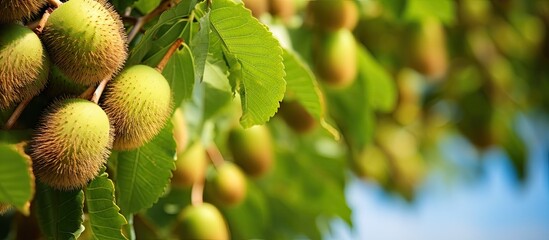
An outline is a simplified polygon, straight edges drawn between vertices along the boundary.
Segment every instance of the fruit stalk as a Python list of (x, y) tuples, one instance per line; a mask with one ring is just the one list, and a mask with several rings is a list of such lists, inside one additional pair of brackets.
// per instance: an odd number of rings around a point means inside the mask
[(61, 1), (57, 0), (48, 0), (48, 3), (55, 8), (57, 8), (63, 4)]
[(191, 193), (191, 203), (193, 206), (197, 206), (202, 204), (203, 202), (204, 184), (204, 180), (203, 180), (201, 181), (200, 181), (193, 183)]
[(14, 126), (17, 121), (19, 117), (22, 113), (28, 104), (29, 104), (33, 97), (29, 97), (25, 99), (16, 107), (16, 108), (7, 121), (4, 127), (5, 130), (9, 130), (10, 129)]
[(93, 94), (91, 101), (97, 104), (98, 104), (100, 98), (105, 88), (105, 87), (111, 78), (112, 77), (108, 77), (104, 79), (99, 83), (99, 84)]
[(156, 70), (161, 73), (162, 73), (163, 70), (171, 57), (175, 52), (181, 45), (184, 42), (182, 38), (177, 38), (179, 39), (176, 39), (167, 52), (163, 57), (156, 67)]
[(214, 166), (217, 168), (223, 164), (225, 160), (224, 159), (216, 144), (214, 143), (212, 143), (206, 150), (206, 151)]
[(44, 13), (42, 17), (36, 26), (31, 26), (31, 29), (37, 34), (41, 34), (53, 10), (52, 8), (48, 8)]

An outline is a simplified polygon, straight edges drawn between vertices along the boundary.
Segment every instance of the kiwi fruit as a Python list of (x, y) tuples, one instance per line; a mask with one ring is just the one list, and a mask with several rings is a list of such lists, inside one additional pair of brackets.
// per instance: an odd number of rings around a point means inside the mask
[(208, 177), (205, 186), (205, 192), (208, 200), (210, 200), (215, 203), (226, 206), (233, 206), (239, 204), (245, 198), (247, 189), (246, 178), (241, 169), (233, 163), (229, 162), (225, 162), (219, 166), (216, 167), (215, 171), (211, 171), (211, 173)]
[(269, 10), (271, 14), (272, 15), (281, 19), (284, 23), (289, 23), (292, 18), (295, 14), (296, 8), (295, 10), (295, 5), (294, 0), (269, 0)]
[(358, 21), (359, 13), (355, 2), (351, 0), (317, 0), (313, 1), (310, 1), (307, 9), (309, 19), (315, 27), (324, 30), (334, 31), (343, 28), (350, 30), (354, 29)]
[(113, 139), (111, 128), (107, 114), (97, 105), (92, 102), (81, 99), (65, 99), (55, 103), (43, 117), (31, 142), (31, 150), (30, 155), (33, 162), (33, 171), (40, 181), (56, 189), (65, 190), (77, 189), (84, 186), (97, 175), (109, 155)]
[(257, 18), (259, 18), (268, 11), (268, 9), (269, 5), (268, 0), (243, 0), (244, 6), (249, 9), (251, 10), (253, 16)]
[(164, 76), (155, 69), (145, 65), (134, 65), (122, 71), (116, 78), (111, 81), (107, 85), (101, 104), (114, 125), (115, 131), (115, 137), (113, 149), (118, 150), (131, 150), (140, 147), (154, 138), (166, 124), (172, 112), (172, 96), (170, 87)]
[(184, 208), (178, 216), (179, 223), (176, 228), (176, 233), (180, 239), (198, 239), (221, 240), (227, 240), (230, 236), (227, 224), (221, 212), (214, 206), (208, 203), (204, 203), (197, 205), (191, 205)]
[(0, 203), (0, 216), (5, 214), (6, 213), (11, 209), (11, 205), (3, 203)]
[(278, 112), (287, 125), (296, 132), (302, 134), (312, 131), (317, 126), (317, 122), (313, 116), (296, 100), (285, 100), (281, 102), (280, 107)]
[(173, 173), (172, 182), (171, 182), (173, 187), (182, 188), (186, 188), (190, 187), (195, 183), (199, 182), (204, 181), (207, 167), (208, 165), (208, 161), (204, 147), (200, 141), (197, 141), (190, 146), (186, 151), (177, 154), (176, 169)]
[(110, 4), (104, 0), (70, 0), (59, 7), (50, 16), (44, 28), (42, 38), (53, 63), (69, 78), (80, 84), (88, 86), (98, 83), (104, 79), (111, 77), (121, 69), (127, 57), (127, 50), (126, 37), (121, 19)]
[(45, 86), (47, 81), (49, 68), (50, 65), (44, 48), (38, 36), (31, 30), (23, 26), (16, 24), (0, 24), (0, 109), (6, 109), (25, 99), (37, 95)]
[(46, 3), (46, 1), (42, 0), (0, 0), (0, 23), (7, 23), (24, 20), (29, 20), (33, 15), (37, 14)]
[(409, 65), (417, 71), (423, 74), (431, 80), (439, 80), (443, 78), (446, 73), (448, 66), (446, 39), (444, 29), (441, 22), (437, 19), (431, 18), (426, 18), (410, 28), (411, 30), (409, 34), (408, 59)]
[(356, 42), (352, 33), (346, 29), (342, 29), (337, 31), (317, 34), (313, 40), (313, 44), (314, 66), (320, 80), (329, 86), (335, 88), (345, 88), (353, 83), (357, 74), (357, 49)]
[(256, 177), (262, 176), (264, 174), (271, 168), (274, 160), (274, 155), (271, 136), (268, 128), (264, 125), (257, 125), (247, 129), (235, 128), (230, 131), (228, 139), (228, 146), (236, 164), (243, 169), (245, 173), (251, 176)]

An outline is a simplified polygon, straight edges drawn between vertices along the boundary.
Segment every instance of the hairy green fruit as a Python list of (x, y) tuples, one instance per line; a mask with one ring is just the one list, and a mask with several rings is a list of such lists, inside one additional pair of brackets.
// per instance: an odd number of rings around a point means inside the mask
[(317, 0), (313, 1), (309, 1), (308, 10), (309, 17), (315, 26), (321, 29), (333, 31), (343, 28), (351, 30), (355, 27), (358, 21), (358, 12), (357, 7), (354, 1), (348, 0)]
[(180, 239), (197, 239), (220, 240), (224, 240), (229, 239), (229, 230), (221, 212), (213, 205), (206, 203), (194, 206), (186, 206), (178, 217), (179, 223), (177, 230)]
[(324, 33), (317, 35), (313, 43), (315, 66), (316, 71), (321, 81), (323, 81), (331, 87), (340, 88), (346, 87), (353, 83), (356, 77), (357, 71), (357, 48), (355, 39), (351, 32), (345, 29), (342, 29), (337, 31)]
[(112, 144), (112, 136), (111, 127), (107, 115), (99, 106), (89, 101), (80, 99), (68, 99), (56, 103), (42, 119), (31, 144), (31, 157), (33, 161), (33, 171), (40, 181), (54, 188), (64, 190), (81, 188), (96, 176), (110, 154), (109, 150)]
[(39, 12), (41, 8), (45, 5), (46, 1), (42, 0), (0, 0), (0, 23), (5, 23), (23, 20), (28, 20), (35, 14)]
[(52, 13), (43, 31), (43, 40), (54, 64), (69, 78), (82, 85), (92, 85), (112, 76), (121, 69), (127, 57), (126, 38), (122, 22), (112, 6), (104, 0), (70, 0), (62, 5)]
[(253, 16), (257, 18), (261, 17), (261, 16), (267, 12), (268, 8), (268, 0), (243, 0), (245, 7), (251, 10)]
[(240, 203), (245, 198), (247, 190), (246, 177), (240, 168), (231, 162), (224, 162), (222, 165), (217, 167), (207, 179), (205, 187), (205, 191), (209, 200), (222, 205), (233, 206)]
[(113, 148), (117, 150), (130, 150), (140, 147), (154, 138), (166, 124), (172, 112), (172, 96), (170, 87), (164, 76), (155, 69), (144, 65), (135, 65), (124, 70), (113, 80), (107, 86), (102, 105), (114, 125), (116, 137), (114, 143)]
[(371, 180), (376, 182), (384, 186), (388, 181), (390, 176), (389, 169), (390, 171), (389, 160), (386, 155), (376, 146), (372, 145), (362, 151), (357, 157), (353, 158), (351, 164), (351, 168), (355, 173), (359, 177), (366, 180)]
[(306, 133), (311, 131), (318, 125), (315, 119), (299, 102), (295, 101), (288, 101), (284, 100), (281, 104), (279, 109), (279, 113), (288, 126), (298, 133)]
[(246, 174), (257, 177), (266, 173), (271, 167), (273, 163), (274, 156), (271, 136), (267, 127), (263, 125), (255, 126), (248, 129), (234, 128), (229, 134), (228, 145), (236, 164), (242, 168)]
[(3, 203), (0, 203), (0, 216), (6, 213), (11, 209), (11, 205)]
[(203, 181), (205, 177), (206, 169), (208, 165), (208, 161), (204, 147), (199, 140), (192, 145), (185, 151), (177, 154), (176, 169), (173, 173), (172, 186), (180, 188), (186, 188), (191, 187), (195, 183)]
[(47, 81), (48, 73), (50, 65), (41, 42), (36, 34), (26, 27), (15, 24), (0, 24), (0, 109), (6, 109), (23, 100), (37, 95), (44, 87)]

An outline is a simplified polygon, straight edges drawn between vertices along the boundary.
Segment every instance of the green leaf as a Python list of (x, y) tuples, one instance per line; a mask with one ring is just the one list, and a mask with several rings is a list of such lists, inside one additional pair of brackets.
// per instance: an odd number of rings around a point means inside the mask
[(153, 205), (164, 192), (169, 182), (175, 167), (174, 157), (175, 153), (175, 143), (172, 133), (172, 125), (169, 123), (153, 140), (142, 147), (132, 151), (118, 152), (116, 175), (116, 183), (117, 203), (124, 215), (132, 214), (149, 207)]
[(127, 239), (122, 233), (122, 226), (127, 223), (124, 217), (119, 213), (120, 209), (115, 203), (114, 190), (114, 184), (108, 177), (108, 173), (102, 173), (87, 185), (85, 192), (88, 214), (90, 221), (91, 229), (85, 229), (91, 231), (91, 239)]
[(266, 123), (276, 112), (285, 93), (284, 68), (282, 56), (282, 50), (278, 42), (267, 29), (256, 19), (252, 17), (250, 12), (241, 5), (228, 0), (213, 1), (210, 19), (212, 30), (221, 40), (223, 51), (228, 60), (231, 71), (231, 75), (236, 74), (241, 76), (239, 83), (243, 114), (241, 118), (241, 124), (245, 127)]
[(358, 78), (363, 78), (366, 84), (365, 85), (369, 104), (376, 110), (383, 112), (391, 112), (395, 107), (397, 99), (397, 91), (395, 81), (391, 76), (372, 56), (364, 47), (359, 47), (358, 56), (359, 71)]
[(200, 30), (195, 34), (191, 40), (190, 47), (195, 60), (194, 64), (195, 68), (195, 82), (201, 82), (204, 75), (205, 66), (208, 55), (208, 53), (210, 42), (209, 35), (210, 37), (210, 27), (209, 12), (203, 16), (199, 18)]
[(419, 19), (434, 17), (440, 19), (443, 23), (448, 24), (453, 24), (455, 17), (455, 1), (449, 0), (409, 0), (404, 15), (406, 19), (411, 20), (421, 20)]
[(164, 48), (176, 40), (181, 35), (183, 30), (187, 24), (187, 20), (181, 19), (189, 14), (189, 1), (183, 1), (176, 6), (168, 10), (161, 15), (157, 23), (152, 27), (146, 31), (144, 35), (136, 46), (131, 52), (126, 65), (127, 66), (135, 65), (141, 63), (148, 55), (157, 53), (159, 49), (152, 50), (155, 46), (158, 48)]
[(138, 9), (141, 13), (146, 14), (150, 12), (154, 9), (160, 4), (161, 0), (138, 0), (134, 3), (134, 7)]
[(25, 140), (29, 140), (30, 139), (32, 135), (32, 131), (30, 130), (0, 130), (0, 143), (5, 143), (14, 144), (19, 143)]
[[(194, 60), (190, 48), (184, 43), (182, 49), (177, 51), (173, 54), (162, 72), (163, 75), (169, 83), (173, 93), (175, 106), (180, 106), (182, 101), (191, 97), (195, 81), (194, 66)], [(150, 66), (154, 66), (158, 62), (149, 59), (144, 63)], [(166, 48), (161, 52), (163, 56), (171, 46), (169, 43)]]
[(307, 111), (319, 121), (324, 115), (320, 100), (320, 90), (315, 79), (315, 76), (305, 63), (294, 53), (284, 49), (284, 53), (283, 55), (286, 74), (285, 78), (287, 85), (287, 94), (291, 94), (293, 96), (304, 106)]
[(227, 67), (224, 61), (215, 59), (210, 57), (207, 62), (205, 67), (204, 78), (205, 95), (204, 100), (204, 120), (208, 120), (210, 118), (215, 116), (219, 111), (232, 102), (232, 96), (231, 87), (228, 80), (227, 75)]
[(49, 239), (77, 239), (84, 230), (83, 224), (83, 207), (84, 195), (82, 190), (62, 191), (53, 189), (37, 181), (36, 202), (34, 207), (36, 210), (40, 227), (44, 235)]
[(14, 206), (26, 215), (29, 215), (29, 205), (34, 193), (34, 178), (31, 172), (30, 159), (28, 156), (24, 155), (11, 146), (6, 144), (0, 143), (0, 202), (10, 204)]

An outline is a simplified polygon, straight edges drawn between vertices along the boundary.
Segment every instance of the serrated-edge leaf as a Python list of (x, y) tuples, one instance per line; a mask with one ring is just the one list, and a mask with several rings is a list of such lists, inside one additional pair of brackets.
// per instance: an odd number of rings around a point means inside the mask
[(41, 183), (37, 182), (37, 186), (35, 207), (38, 217), (39, 224), (42, 231), (48, 239), (77, 239), (84, 230), (83, 224), (83, 215), (84, 195), (82, 190), (62, 191), (53, 189)]
[(30, 164), (30, 158), (19, 151), (13, 146), (1, 143), (0, 144), (0, 202), (6, 204), (10, 204), (14, 206), (27, 216), (30, 212), (29, 210), (30, 202), (34, 194), (34, 176), (33, 176)]
[(114, 186), (113, 182), (108, 177), (108, 173), (102, 173), (102, 174), (89, 183), (85, 190), (86, 200), (91, 229), (86, 229), (91, 231), (91, 239), (127, 239), (122, 233), (122, 226), (128, 223), (125, 218), (119, 213), (120, 209), (115, 203)]
[(202, 17), (200, 17), (198, 21), (200, 26), (200, 30), (195, 34), (191, 40), (190, 45), (195, 62), (194, 64), (195, 68), (195, 82), (200, 82), (204, 76), (205, 66), (208, 55), (209, 48), (210, 42), (209, 35), (210, 37), (210, 27), (209, 12)]
[(175, 154), (175, 143), (172, 133), (172, 127), (170, 123), (150, 142), (136, 150), (120, 152), (118, 154), (118, 161), (115, 186), (116, 186), (117, 203), (121, 210), (121, 212), (124, 216), (135, 213), (141, 210), (152, 206), (164, 192), (172, 176), (172, 172), (175, 168), (174, 156)]
[(239, 85), (240, 89), (243, 114), (240, 120), (243, 127), (249, 127), (267, 122), (276, 112), (279, 106), (279, 102), (283, 99), (286, 86), (284, 79), (284, 68), (281, 48), (278, 42), (262, 23), (251, 16), (250, 11), (246, 10), (243, 5), (226, 0), (213, 1), (210, 19), (212, 29), (221, 39), (225, 56), (234, 57), (237, 61), (229, 61), (230, 69), (239, 69), (233, 65), (236, 63), (240, 64), (241, 81)]

